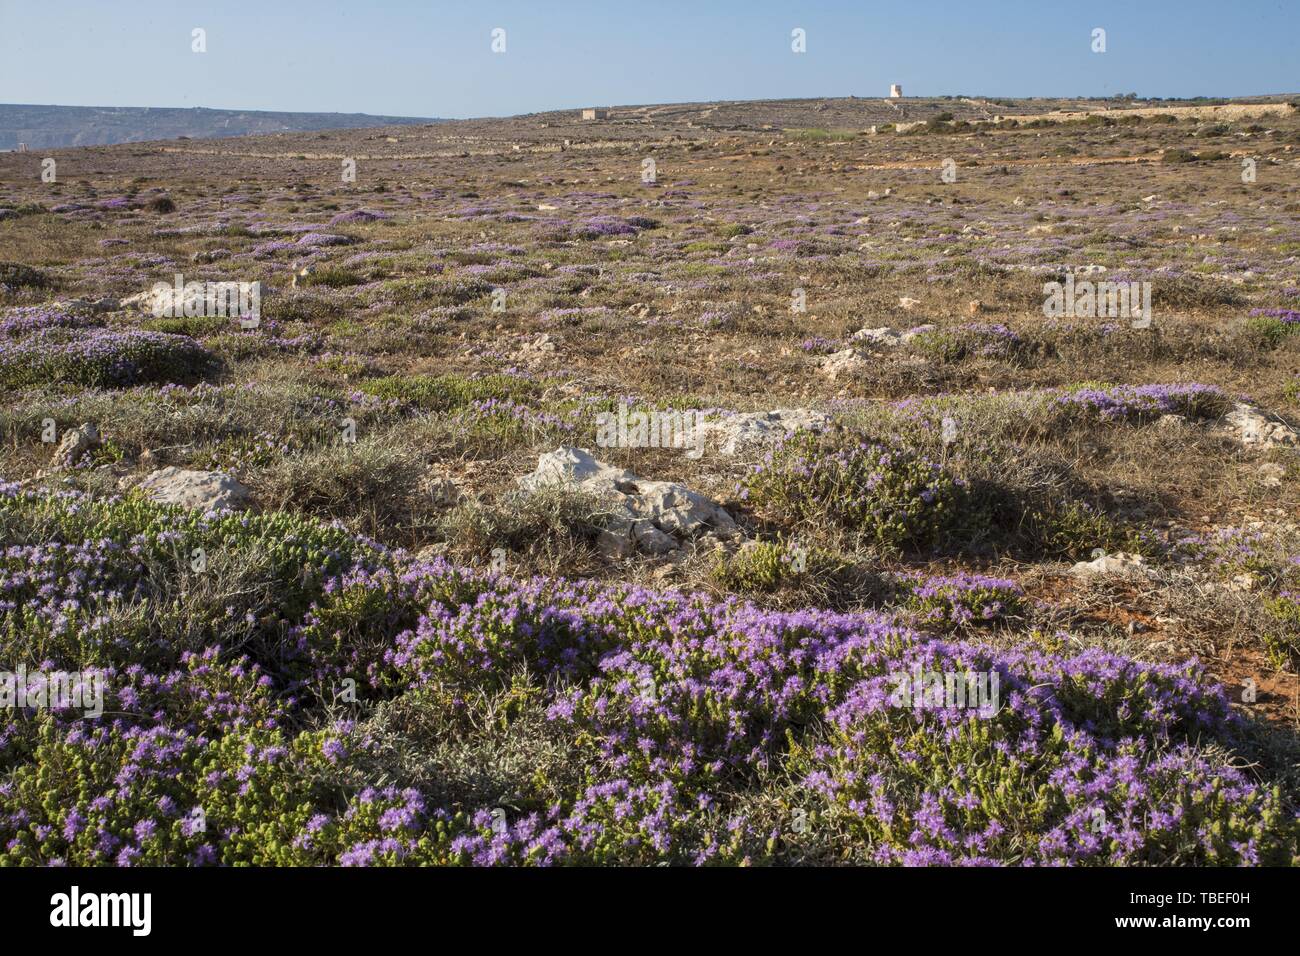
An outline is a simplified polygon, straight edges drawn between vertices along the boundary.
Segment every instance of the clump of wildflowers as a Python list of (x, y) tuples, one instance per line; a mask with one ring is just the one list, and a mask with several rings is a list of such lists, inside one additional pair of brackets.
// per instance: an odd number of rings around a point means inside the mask
[(17, 340), (0, 341), (0, 385), (20, 387), (53, 383), (65, 383), (91, 387), (114, 387), (150, 382), (188, 382), (200, 376), (214, 365), (214, 357), (190, 337), (159, 332), (135, 330), (116, 331), (103, 328), (63, 326), (36, 331)]
[(906, 606), (917, 613), (920, 621), (942, 627), (953, 627), (990, 622), (1014, 615), (1023, 608), (1024, 592), (1018, 583), (1010, 579), (978, 574), (959, 573), (953, 575), (918, 577), (903, 580), (902, 584), (908, 591)]
[(1130, 421), (1147, 420), (1168, 414), (1178, 414), (1193, 419), (1218, 418), (1230, 405), (1228, 397), (1219, 388), (1195, 383), (1186, 384), (1095, 387), (1085, 386), (1064, 392), (1055, 399), (1061, 407), (1083, 412), (1106, 421)]

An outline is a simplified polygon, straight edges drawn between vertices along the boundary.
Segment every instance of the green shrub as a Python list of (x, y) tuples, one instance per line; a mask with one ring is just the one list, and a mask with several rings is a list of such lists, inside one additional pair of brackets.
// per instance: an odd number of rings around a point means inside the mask
[(1280, 669), (1288, 667), (1292, 662), (1300, 658), (1300, 592), (1285, 591), (1277, 596), (1266, 598), (1264, 603), (1271, 620), (1271, 625), (1264, 635), (1265, 646), (1272, 664)]
[(788, 587), (797, 587), (811, 580), (822, 579), (842, 569), (844, 565), (826, 551), (783, 542), (754, 542), (731, 554), (721, 550), (714, 556), (710, 577), (721, 587), (740, 593), (769, 593)]
[(381, 438), (365, 437), (356, 442), (345, 444), (341, 441), (297, 454), (273, 457), (266, 468), (255, 475), (260, 498), (271, 508), (289, 508), (319, 517), (340, 520), (357, 519), (366, 534), (396, 534), (421, 512), (423, 465), (412, 450), (394, 446)]
[(477, 400), (494, 399), (521, 399), (535, 394), (539, 389), (537, 384), (526, 379), (507, 374), (494, 374), (472, 379), (455, 373), (436, 376), (423, 375), (409, 376), (393, 375), (360, 382), (359, 389), (365, 393), (379, 398), (406, 402), (431, 411), (447, 411), (462, 408)]
[(141, 329), (175, 335), (181, 335), (197, 338), (202, 336), (233, 332), (238, 328), (237, 319), (231, 317), (213, 316), (197, 316), (193, 317), (177, 316), (175, 317), (146, 317), (140, 323)]
[(1280, 318), (1268, 316), (1254, 316), (1246, 319), (1245, 326), (1248, 337), (1255, 342), (1258, 347), (1271, 350), (1279, 347), (1293, 334), (1300, 330), (1300, 324), (1283, 322)]
[(831, 130), (824, 128), (804, 128), (802, 129), (787, 129), (783, 131), (787, 138), (800, 141), (820, 142), (825, 141), (849, 141), (857, 138), (859, 134), (856, 130)]
[(299, 287), (325, 286), (331, 288), (338, 288), (362, 284), (366, 281), (364, 277), (353, 271), (339, 266), (324, 266), (297, 277), (296, 282)]
[(487, 295), (492, 291), (492, 284), (477, 278), (460, 279), (440, 277), (412, 277), (389, 280), (382, 283), (372, 292), (367, 293), (370, 300), (405, 305), (417, 303), (430, 306), (453, 306), (465, 304)]
[(930, 544), (955, 524), (963, 489), (943, 468), (907, 448), (880, 443), (861, 434), (846, 431), (835, 433), (798, 432), (784, 443), (744, 481), (744, 497), (786, 519), (836, 526), (889, 549)]
[(914, 337), (909, 344), (911, 349), (936, 361), (946, 363), (954, 363), (973, 357), (983, 357), (1011, 361), (1018, 360), (1029, 351), (1027, 342), (1003, 324), (969, 323), (963, 325), (921, 333)]
[[(113, 499), (10, 489), (0, 496), (0, 538), (12, 548), (0, 558), (0, 577), (8, 581), (9, 611), (0, 606), (0, 655), (34, 664), (44, 659), (120, 666), (174, 658), (183, 651), (203, 648), (216, 628), (258, 646), (261, 663), (272, 664), (283, 657), (278, 621), (297, 619), (321, 595), (324, 580), (347, 569), (359, 556), (375, 562), (383, 555), (376, 548), (342, 529), (283, 512), (206, 514), (162, 505), (135, 496)], [(201, 551), (207, 566), (197, 572), (194, 567), (195, 551)]]
[(682, 247), (682, 251), (689, 254), (700, 253), (721, 253), (727, 251), (727, 245), (715, 241), (703, 240), (697, 240), (686, 244)]
[(28, 202), (15, 205), (11, 203), (0, 202), (0, 211), (9, 215), (0, 215), (0, 219), (9, 218), (20, 218), (28, 216), (44, 214), (48, 211), (45, 206), (39, 203)]
[(53, 288), (54, 280), (45, 272), (19, 263), (4, 261), (0, 261), (0, 285), (22, 288), (44, 289)]
[(1241, 304), (1241, 294), (1228, 284), (1215, 280), (1209, 280), (1196, 276), (1184, 275), (1175, 277), (1164, 277), (1153, 283), (1152, 295), (1153, 305), (1157, 308), (1175, 310), (1208, 309)]
[(1102, 510), (1082, 501), (1069, 501), (1030, 511), (1026, 517), (1031, 539), (1045, 554), (1071, 560), (1079, 560), (1090, 556), (1097, 548), (1109, 553), (1120, 552), (1149, 556), (1156, 552), (1154, 544), (1137, 530), (1113, 518)]

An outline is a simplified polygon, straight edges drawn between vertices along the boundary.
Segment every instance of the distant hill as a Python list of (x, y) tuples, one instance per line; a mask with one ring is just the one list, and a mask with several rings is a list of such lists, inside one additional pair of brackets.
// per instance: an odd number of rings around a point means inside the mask
[(101, 145), (181, 138), (213, 138), (282, 132), (426, 124), (440, 121), (432, 118), (396, 117), (361, 114), (249, 111), (195, 108), (93, 107), (0, 104), (0, 150), (13, 150), (22, 142), (32, 149)]

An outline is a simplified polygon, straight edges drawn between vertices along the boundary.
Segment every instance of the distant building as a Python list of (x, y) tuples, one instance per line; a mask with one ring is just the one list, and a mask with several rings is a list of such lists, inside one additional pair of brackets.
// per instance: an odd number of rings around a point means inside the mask
[(20, 153), (27, 153), (27, 144), (22, 142), (21, 142), (17, 144), (17, 151)]
[(901, 84), (892, 84), (890, 88), (890, 98), (901, 98), (903, 94)]
[(607, 109), (591, 108), (589, 109), (584, 109), (581, 116), (582, 120), (586, 121), (603, 120), (608, 119), (609, 113)]

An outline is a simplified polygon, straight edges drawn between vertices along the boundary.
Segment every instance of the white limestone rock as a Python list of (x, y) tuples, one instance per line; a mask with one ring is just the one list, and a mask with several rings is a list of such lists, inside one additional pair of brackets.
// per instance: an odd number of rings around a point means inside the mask
[(1281, 446), (1294, 447), (1300, 444), (1300, 438), (1295, 429), (1278, 416), (1270, 414), (1256, 406), (1245, 402), (1236, 402), (1233, 407), (1222, 419), (1222, 426), (1227, 433), (1246, 446)]
[(137, 487), (155, 501), (206, 511), (241, 510), (249, 506), (251, 497), (249, 489), (229, 475), (220, 472), (182, 469), (172, 465), (150, 473)]
[(1075, 563), (1070, 570), (1070, 574), (1081, 577), (1150, 575), (1151, 571), (1146, 565), (1145, 558), (1139, 555), (1132, 555), (1122, 552), (1111, 554), (1101, 554), (1091, 561)]
[(680, 539), (696, 537), (710, 531), (732, 537), (740, 534), (732, 517), (715, 501), (678, 483), (645, 479), (597, 459), (585, 449), (563, 446), (540, 457), (536, 469), (518, 480), (520, 487), (529, 493), (556, 486), (592, 495), (608, 507), (603, 515), (606, 527), (598, 540), (605, 553), (622, 557), (637, 550), (656, 555), (676, 550)]
[(798, 430), (815, 430), (825, 428), (831, 421), (830, 416), (825, 413), (805, 408), (779, 409), (768, 412), (738, 413), (708, 421), (704, 424), (705, 439), (726, 454), (731, 454), (777, 442)]

